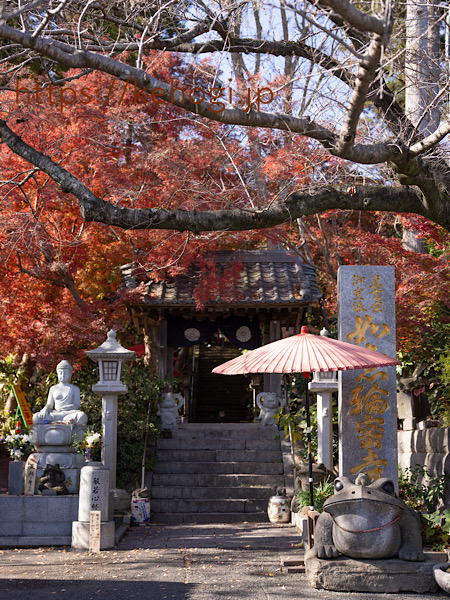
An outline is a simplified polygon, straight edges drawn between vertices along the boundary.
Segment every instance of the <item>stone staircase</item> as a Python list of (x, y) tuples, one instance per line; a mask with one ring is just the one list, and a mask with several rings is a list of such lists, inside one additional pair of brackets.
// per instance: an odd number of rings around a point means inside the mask
[(151, 519), (153, 523), (226, 523), (252, 521), (267, 522), (267, 505), (274, 486), (287, 487), (289, 492), (292, 486), (292, 465), (286, 442), (280, 439), (280, 432), (274, 427), (263, 428), (256, 424), (215, 424), (198, 423), (181, 425), (179, 429), (172, 430), (172, 439), (159, 439), (156, 446), (157, 462), (153, 474), (151, 490)]

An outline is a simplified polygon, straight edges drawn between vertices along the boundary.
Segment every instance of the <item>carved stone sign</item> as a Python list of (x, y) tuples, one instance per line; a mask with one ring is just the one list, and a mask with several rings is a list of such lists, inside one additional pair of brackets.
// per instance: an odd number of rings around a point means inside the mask
[(25, 470), (24, 489), (24, 495), (34, 495), (35, 491), (36, 480), (37, 472), (37, 461), (34, 456), (30, 456), (27, 462)]
[[(390, 478), (398, 486), (397, 435), (396, 371), (394, 366), (339, 372), (340, 474), (354, 479), (359, 472), (367, 473), (374, 481), (384, 476)], [(369, 348), (395, 358), (395, 294), (394, 267), (384, 266), (344, 266), (338, 270), (338, 301), (339, 335), (340, 340)]]

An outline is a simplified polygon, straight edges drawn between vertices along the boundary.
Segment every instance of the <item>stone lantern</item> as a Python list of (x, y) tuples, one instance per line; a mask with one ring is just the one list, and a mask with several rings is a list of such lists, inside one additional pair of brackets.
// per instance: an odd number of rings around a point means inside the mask
[(116, 486), (117, 425), (117, 412), (118, 396), (127, 393), (128, 387), (120, 380), (122, 364), (125, 361), (134, 361), (136, 352), (123, 348), (117, 340), (115, 331), (110, 330), (104, 343), (94, 350), (86, 351), (87, 356), (99, 364), (99, 382), (92, 386), (92, 390), (102, 395), (102, 462), (110, 471), (110, 486), (113, 490)]

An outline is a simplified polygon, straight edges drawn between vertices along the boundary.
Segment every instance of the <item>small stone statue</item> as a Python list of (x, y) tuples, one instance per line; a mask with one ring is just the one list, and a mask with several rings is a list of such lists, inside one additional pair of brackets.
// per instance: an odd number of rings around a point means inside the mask
[(260, 409), (260, 414), (257, 418), (261, 423), (262, 426), (271, 426), (276, 425), (275, 417), (282, 405), (282, 399), (272, 392), (262, 392), (257, 395), (256, 402), (257, 405)]
[(157, 413), (161, 420), (161, 426), (163, 430), (178, 427), (177, 419), (179, 416), (179, 410), (184, 404), (184, 398), (179, 394), (169, 392), (164, 394), (163, 393), (159, 404), (159, 408)]
[(71, 365), (68, 361), (64, 360), (58, 364), (56, 369), (59, 383), (50, 388), (46, 405), (41, 411), (33, 415), (33, 424), (41, 424), (45, 422), (58, 422), (69, 423), (79, 425), (86, 425), (88, 420), (87, 415), (80, 410), (80, 391), (78, 387), (70, 383), (73, 370)]
[(314, 545), (307, 555), (325, 559), (336, 557), (340, 554), (356, 559), (383, 559), (397, 557), (406, 561), (424, 561), (419, 521), (415, 512), (396, 496), (393, 481), (383, 478), (371, 483), (368, 474), (359, 474), (354, 484), (348, 477), (338, 477), (334, 483), (335, 493), (324, 504), (324, 511), (319, 517), (316, 523)]
[(38, 488), (42, 495), (46, 495), (46, 492), (55, 493), (58, 495), (64, 495), (69, 493), (64, 483), (65, 479), (65, 474), (60, 468), (59, 464), (52, 465), (48, 463), (40, 480)]

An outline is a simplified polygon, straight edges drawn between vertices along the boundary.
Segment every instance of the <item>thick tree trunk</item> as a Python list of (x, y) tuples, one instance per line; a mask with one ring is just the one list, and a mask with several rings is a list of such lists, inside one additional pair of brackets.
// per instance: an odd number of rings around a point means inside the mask
[(408, 0), (407, 6), (406, 27), (405, 83), (405, 114), (423, 135), (429, 135), (435, 131), (439, 125), (440, 119), (440, 113), (434, 102), (439, 92), (439, 41), (439, 16), (435, 0)]

